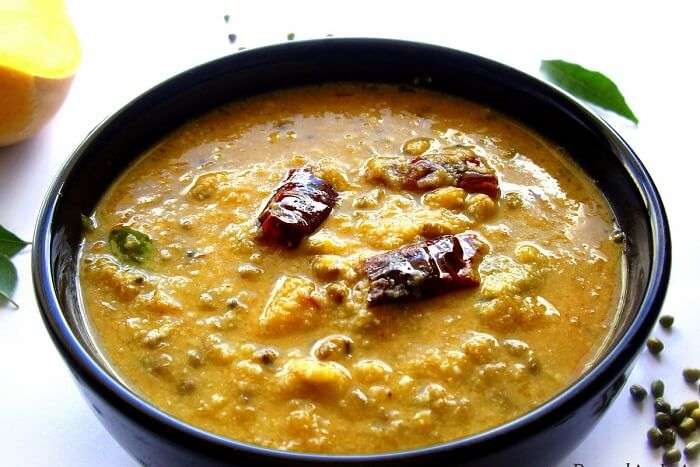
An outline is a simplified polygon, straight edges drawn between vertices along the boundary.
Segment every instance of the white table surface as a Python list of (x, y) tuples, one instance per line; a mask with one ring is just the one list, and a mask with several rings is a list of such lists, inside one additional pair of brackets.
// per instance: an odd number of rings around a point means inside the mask
[[(614, 2), (606, 1), (534, 3), (530, 2), (377, 1), (329, 2), (307, 1), (275, 2), (260, 0), (246, 2), (123, 0), (117, 1), (67, 1), (84, 48), (83, 63), (66, 102), (51, 124), (34, 139), (10, 148), (0, 149), (0, 223), (28, 239), (32, 235), (35, 219), (46, 188), (65, 159), (93, 126), (134, 96), (176, 72), (245, 47), (286, 41), (287, 32), (295, 32), (297, 40), (335, 35), (403, 38), (441, 44), (481, 54), (535, 74), (543, 58), (562, 58), (603, 70), (617, 81), (641, 121), (637, 127), (613, 115), (605, 115), (636, 150), (654, 178), (667, 206), (674, 242), (673, 275), (664, 311), (677, 317), (672, 333), (654, 330), (667, 344), (659, 362), (645, 352), (638, 359), (630, 381), (646, 384), (658, 376), (666, 380), (668, 397), (675, 402), (698, 397), (698, 392), (684, 383), (679, 373), (684, 366), (700, 366), (700, 323), (698, 297), (700, 253), (697, 194), (700, 165), (698, 109), (700, 105), (697, 12), (691, 10), (691, 2)], [(46, 333), (33, 296), (29, 250), (15, 258), (20, 278), (15, 298), (20, 307), (0, 306), (0, 466), (122, 466), (135, 464), (102, 427), (82, 399), (68, 371)], [(654, 416), (648, 402), (640, 412), (624, 390), (592, 433), (560, 466), (591, 466), (660, 465), (659, 453), (647, 448), (643, 437)], [(237, 33), (237, 43), (229, 44), (227, 34)], [(232, 17), (227, 25), (223, 18), (226, 13)]]

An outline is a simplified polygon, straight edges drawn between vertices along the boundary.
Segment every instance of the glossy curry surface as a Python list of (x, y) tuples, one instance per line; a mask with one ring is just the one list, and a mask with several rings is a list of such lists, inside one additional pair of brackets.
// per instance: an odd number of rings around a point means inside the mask
[[(143, 155), (112, 187), (97, 207), (82, 250), (80, 280), (85, 308), (100, 347), (117, 374), (136, 392), (165, 411), (198, 427), (242, 441), (285, 450), (332, 453), (358, 453), (398, 450), (454, 439), (490, 428), (521, 415), (560, 392), (584, 372), (604, 346), (615, 319), (622, 281), (622, 249), (607, 202), (564, 152), (519, 123), (478, 104), (424, 90), (367, 84), (336, 84), (281, 91), (226, 105), (181, 127)], [(457, 287), (436, 288), (429, 296), (370, 304), (366, 263), (371, 257), (448, 236), (478, 239), (480, 256), (474, 259), (474, 276)], [(292, 169), (307, 170), (333, 187), (338, 196), (328, 217), (296, 246), (272, 241), (261, 235), (259, 216)], [(420, 187), (403, 183), (395, 168), (425, 154), (465, 154), (477, 158), (497, 177), (498, 187), (474, 193), (434, 177)]]

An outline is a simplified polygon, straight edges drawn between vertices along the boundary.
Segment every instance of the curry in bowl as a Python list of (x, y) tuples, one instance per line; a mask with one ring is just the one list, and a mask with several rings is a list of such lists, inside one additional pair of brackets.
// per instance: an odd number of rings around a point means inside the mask
[(400, 450), (451, 440), (491, 428), (522, 415), (562, 391), (586, 371), (604, 347), (615, 321), (623, 283), (623, 247), (609, 205), (591, 180), (557, 147), (520, 123), (479, 104), (427, 90), (386, 85), (343, 83), (283, 90), (228, 104), (184, 125), (142, 155), (108, 191), (87, 223), (79, 276), (85, 311), (103, 354), (126, 385), (159, 408), (191, 424), (237, 440), (283, 450), (331, 453), (361, 453)]

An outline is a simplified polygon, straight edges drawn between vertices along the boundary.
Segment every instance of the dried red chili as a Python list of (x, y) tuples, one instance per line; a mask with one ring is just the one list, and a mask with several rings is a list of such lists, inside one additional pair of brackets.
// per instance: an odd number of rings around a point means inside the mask
[(477, 267), (481, 259), (487, 250), (487, 246), (476, 235), (469, 233), (454, 235), (448, 235), (407, 246), (371, 257), (364, 262), (364, 267), (370, 282), (368, 301), (370, 306), (431, 296), (458, 288), (476, 286), (480, 283)]
[(292, 169), (282, 184), (268, 202), (258, 218), (263, 239), (290, 247), (296, 247), (304, 237), (313, 233), (328, 216), (335, 205), (337, 200), (337, 194), (333, 187), (326, 181), (312, 174), (311, 170), (307, 168)]

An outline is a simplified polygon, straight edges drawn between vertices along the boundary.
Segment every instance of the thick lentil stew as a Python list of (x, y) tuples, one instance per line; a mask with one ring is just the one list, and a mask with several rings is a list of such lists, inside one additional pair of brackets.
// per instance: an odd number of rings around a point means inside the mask
[(228, 104), (184, 125), (146, 152), (111, 188), (97, 206), (81, 255), (80, 281), (86, 312), (108, 361), (128, 386), (161, 409), (198, 427), (242, 441), (287, 450), (333, 453), (358, 453), (397, 450), (446, 441), (488, 429), (523, 414), (560, 392), (587, 369), (609, 337), (620, 299), (623, 251), (609, 206), (591, 181), (555, 146), (521, 124), (482, 105), (424, 90), (373, 84), (330, 84), (280, 91)]

